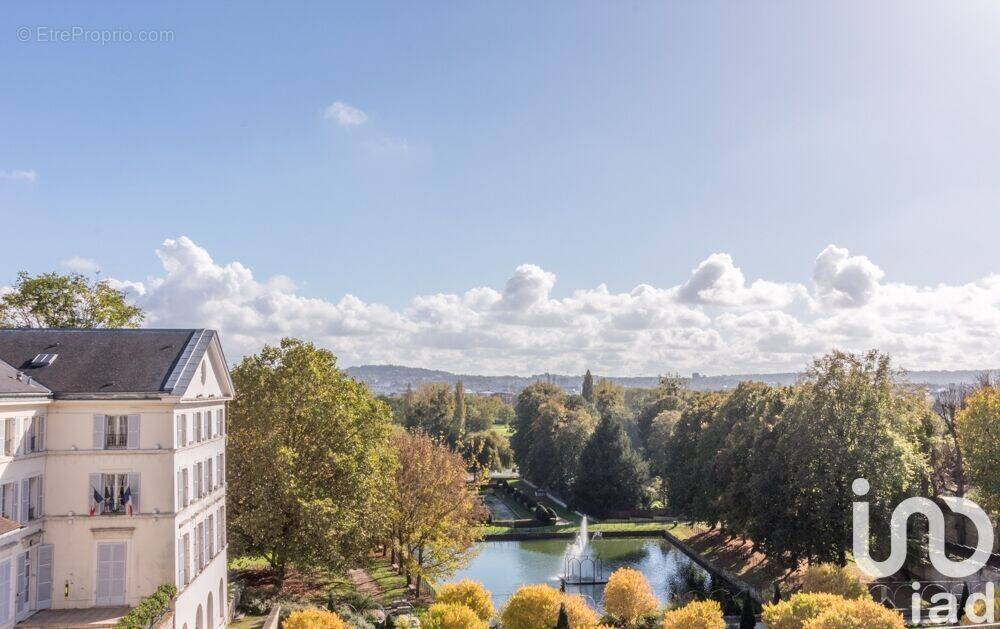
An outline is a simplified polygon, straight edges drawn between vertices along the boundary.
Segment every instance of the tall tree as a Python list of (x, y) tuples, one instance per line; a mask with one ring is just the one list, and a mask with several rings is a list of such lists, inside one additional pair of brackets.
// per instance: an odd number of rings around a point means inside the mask
[(431, 383), (422, 385), (413, 393), (405, 421), (406, 428), (420, 430), (435, 438), (441, 439), (452, 445), (456, 444), (460, 435), (455, 420), (455, 397), (452, 389), (447, 383)]
[(0, 297), (0, 327), (99, 328), (136, 328), (144, 321), (144, 314), (140, 308), (128, 303), (126, 292), (113, 287), (108, 280), (89, 279), (79, 274), (47, 273), (33, 276), (20, 271), (13, 290)]
[(230, 406), (228, 447), (229, 527), (238, 552), (264, 556), (281, 584), (289, 564), (340, 568), (364, 558), (377, 539), (384, 539), (388, 529), (389, 498), (395, 461), (389, 443), (391, 420), (389, 408), (374, 398), (367, 387), (338, 371), (333, 353), (302, 341), (285, 338), (276, 346), (265, 346), (260, 353), (244, 358), (231, 372), (238, 393)]
[(458, 380), (455, 386), (455, 404), (454, 419), (456, 432), (460, 436), (465, 433), (466, 411), (464, 385), (462, 381)]
[(620, 419), (612, 414), (603, 416), (581, 455), (574, 486), (574, 497), (576, 505), (586, 512), (599, 517), (604, 517), (615, 512), (642, 508), (646, 503), (645, 486), (648, 475), (648, 467), (633, 449)]
[(589, 369), (585, 373), (582, 386), (582, 395), (585, 400), (589, 402), (593, 402), (594, 388), (594, 384), (593, 377)]
[(982, 501), (984, 506), (994, 514), (1000, 514), (1000, 467), (997, 463), (1000, 458), (1000, 389), (992, 385), (980, 389), (968, 397), (965, 408), (957, 413), (957, 424), (962, 448), (965, 452), (971, 480), (978, 489), (978, 499)]
[(393, 447), (399, 462), (396, 472), (392, 514), (392, 526), (395, 551), (400, 556), (409, 584), (415, 579), (418, 593), (422, 579), (446, 577), (464, 565), (475, 553), (481, 525), (487, 514), (476, 489), (467, 483), (467, 471), (462, 456), (420, 432), (397, 431), (393, 438)]

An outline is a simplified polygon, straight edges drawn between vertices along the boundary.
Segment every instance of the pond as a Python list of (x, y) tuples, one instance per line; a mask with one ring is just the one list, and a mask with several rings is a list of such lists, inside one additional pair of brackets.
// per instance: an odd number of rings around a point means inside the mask
[[(558, 589), (566, 565), (564, 559), (567, 549), (575, 541), (571, 539), (548, 539), (550, 540), (490, 541), (481, 543), (480, 551), (467, 567), (456, 574), (448, 582), (454, 582), (466, 578), (481, 582), (492, 592), (494, 603), (499, 610), (522, 584), (548, 584)], [(694, 589), (710, 589), (711, 576), (663, 538), (597, 538), (590, 540), (587, 552), (597, 558), (605, 580), (618, 568), (627, 566), (639, 570), (646, 576), (658, 597), (666, 604), (674, 593), (686, 593)], [(577, 585), (567, 584), (567, 592), (583, 594), (594, 608), (601, 609), (604, 585)]]

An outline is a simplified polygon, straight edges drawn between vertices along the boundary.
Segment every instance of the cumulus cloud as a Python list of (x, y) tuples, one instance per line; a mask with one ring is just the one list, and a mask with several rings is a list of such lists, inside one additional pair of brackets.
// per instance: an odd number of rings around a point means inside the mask
[(369, 120), (366, 112), (340, 101), (335, 101), (324, 110), (324, 118), (330, 120), (334, 120), (341, 126), (347, 127), (363, 125)]
[(76, 256), (61, 261), (60, 265), (68, 270), (72, 272), (84, 274), (92, 274), (100, 271), (100, 265), (94, 260), (83, 257)]
[(38, 173), (34, 170), (29, 170), (16, 169), (10, 170), (0, 171), (0, 180), (29, 183), (35, 183), (39, 177)]
[(693, 269), (687, 281), (675, 286), (640, 285), (627, 292), (613, 292), (604, 284), (557, 294), (557, 275), (534, 264), (519, 265), (501, 288), (478, 286), (461, 293), (414, 295), (404, 308), (392, 308), (348, 294), (332, 300), (303, 294), (289, 277), (257, 278), (250, 268), (236, 261), (218, 262), (202, 247), (184, 236), (167, 240), (155, 251), (164, 270), (153, 278), (112, 280), (148, 312), (147, 325), (219, 328), (229, 357), (236, 358), (289, 335), (308, 339), (333, 350), (344, 364), (393, 363), (479, 373), (581, 372), (588, 367), (599, 372), (629, 375), (678, 372), (737, 373), (801, 369), (811, 358), (834, 347), (858, 351), (876, 346), (893, 354), (902, 366), (916, 369), (997, 367), (1000, 363), (1000, 275), (991, 275), (963, 285), (916, 286), (884, 281), (883, 272), (867, 258), (830, 245), (816, 258), (812, 287), (757, 279), (749, 282), (729, 254), (713, 253)]

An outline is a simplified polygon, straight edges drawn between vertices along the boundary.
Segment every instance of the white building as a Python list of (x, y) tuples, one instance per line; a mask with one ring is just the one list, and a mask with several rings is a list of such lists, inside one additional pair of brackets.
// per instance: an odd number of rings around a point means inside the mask
[(225, 478), (226, 404), (234, 392), (217, 334), (210, 330), (83, 330), (21, 329), (0, 332), (0, 629), (28, 619), (26, 624), (74, 626), (73, 613), (44, 612), (34, 618), (52, 617), (54, 622), (32, 621), (38, 611), (107, 608), (105, 616), (121, 615), (123, 606), (134, 606), (164, 583), (176, 583), (174, 626), (178, 629), (214, 629), (227, 623)]

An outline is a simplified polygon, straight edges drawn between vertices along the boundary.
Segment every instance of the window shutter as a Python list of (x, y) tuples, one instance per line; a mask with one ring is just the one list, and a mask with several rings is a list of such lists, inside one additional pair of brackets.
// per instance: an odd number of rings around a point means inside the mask
[(179, 448), (183, 446), (182, 437), (182, 427), (183, 415), (175, 415), (175, 448)]
[(14, 437), (15, 441), (14, 449), (16, 454), (24, 454), (24, 436), (23, 427), (25, 420), (18, 418), (15, 421), (15, 433)]
[(127, 449), (138, 449), (140, 441), (140, 414), (129, 414), (127, 420), (128, 424), (127, 445)]
[(185, 586), (184, 579), (184, 570), (183, 566), (184, 562), (183, 541), (183, 537), (178, 537), (177, 542), (177, 589), (180, 590)]
[(20, 491), (20, 521), (23, 525), (28, 522), (29, 508), (29, 498), (30, 483), (29, 479), (22, 479)]
[(217, 529), (216, 533), (217, 543), (218, 550), (220, 551), (224, 548), (223, 533), (224, 525), (222, 508), (220, 507), (217, 511)]
[(98, 515), (102, 512), (103, 498), (101, 501), (95, 500), (95, 495), (99, 495), (103, 496), (103, 489), (101, 481), (101, 473), (89, 474), (88, 501), (91, 515)]
[(226, 516), (226, 509), (224, 505), (220, 509), (220, 519), (222, 535), (223, 545), (225, 545), (227, 541)]
[(15, 613), (20, 614), (25, 608), (27, 589), (27, 554), (22, 554), (17, 557), (16, 592), (19, 594), (15, 596)]
[(200, 464), (195, 464), (193, 471), (193, 498), (198, 500), (201, 496), (201, 475)]
[(38, 423), (38, 432), (37, 451), (45, 451), (45, 438), (46, 420), (45, 416), (41, 416), (35, 419)]
[(13, 521), (20, 522), (19, 506), (20, 506), (18, 490), (19, 486), (18, 482), (14, 481), (8, 484), (12, 495), (11, 502), (11, 518)]
[(53, 576), (52, 572), (53, 554), (53, 547), (50, 543), (37, 546), (36, 555), (37, 559), (36, 574), (36, 609), (46, 609), (51, 607), (52, 599), (52, 586)]
[(43, 502), (43, 498), (44, 494), (43, 489), (43, 476), (39, 475), (36, 481), (37, 494), (36, 511), (36, 517), (41, 517), (44, 515)]
[(7, 624), (11, 618), (11, 608), (10, 604), (11, 596), (11, 560), (7, 559), (0, 563), (0, 624)]
[(176, 505), (175, 510), (179, 512), (183, 506), (182, 476), (181, 470), (177, 470), (176, 475)]
[(133, 514), (140, 514), (140, 473), (128, 473), (128, 481), (131, 494), (131, 498)]
[(99, 415), (95, 414), (93, 417), (93, 449), (102, 450), (105, 446), (105, 415)]

